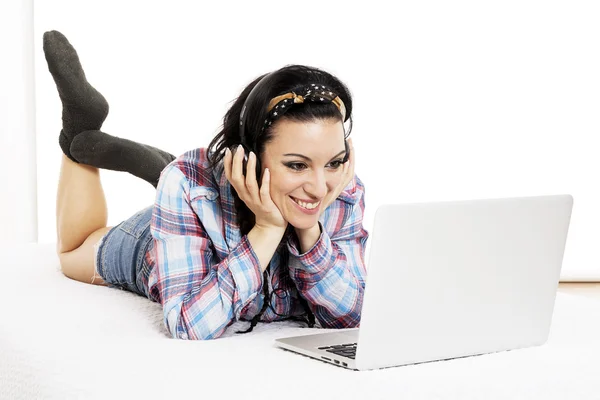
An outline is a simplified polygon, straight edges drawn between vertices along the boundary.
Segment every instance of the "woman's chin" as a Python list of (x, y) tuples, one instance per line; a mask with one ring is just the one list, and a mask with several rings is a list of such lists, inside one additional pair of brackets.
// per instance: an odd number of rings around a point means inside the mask
[(297, 229), (304, 230), (312, 228), (317, 222), (318, 224), (318, 219), (315, 217), (307, 217), (303, 218), (294, 217), (287, 219), (288, 223)]

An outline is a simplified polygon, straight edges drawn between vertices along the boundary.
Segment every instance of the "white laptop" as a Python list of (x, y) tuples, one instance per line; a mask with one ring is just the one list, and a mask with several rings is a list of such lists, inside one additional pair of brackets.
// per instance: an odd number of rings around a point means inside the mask
[(547, 196), (413, 204), (382, 205), (376, 211), (372, 232), (367, 281), (364, 295), (360, 328), (328, 331), (316, 334), (276, 339), (277, 346), (345, 368), (363, 370), (442, 360), (540, 345), (548, 338), (573, 202), (571, 195)]

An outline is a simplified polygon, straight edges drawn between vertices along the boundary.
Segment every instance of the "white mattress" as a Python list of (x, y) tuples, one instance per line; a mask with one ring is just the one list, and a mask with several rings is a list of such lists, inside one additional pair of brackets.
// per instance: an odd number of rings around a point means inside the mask
[[(350, 371), (276, 348), (273, 344), (274, 338), (296, 334), (314, 333), (294, 322), (259, 324), (253, 333), (233, 336), (231, 327), (224, 338), (211, 341), (186, 341), (169, 339), (163, 326), (160, 306), (141, 297), (122, 291), (74, 282), (60, 273), (53, 245), (26, 244), (1, 248), (0, 281), (1, 318), (0, 323), (0, 399), (43, 398), (173, 398), (179, 395), (190, 395), (197, 399), (211, 394), (215, 398), (305, 399), (310, 397), (352, 399), (397, 398), (424, 399), (600, 399), (600, 302), (581, 297), (558, 294), (550, 339), (544, 346), (501, 353), (364, 372)], [(239, 329), (247, 323), (237, 323)]]

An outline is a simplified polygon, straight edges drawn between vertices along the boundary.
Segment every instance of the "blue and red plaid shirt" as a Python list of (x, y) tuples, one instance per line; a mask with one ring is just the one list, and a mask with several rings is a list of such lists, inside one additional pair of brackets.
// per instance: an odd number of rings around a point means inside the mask
[[(327, 328), (345, 328), (359, 326), (366, 274), (364, 256), (368, 233), (362, 226), (364, 207), (364, 186), (356, 175), (336, 200), (320, 216), (321, 236), (311, 249), (301, 255), (295, 234), (285, 236), (271, 259), (268, 282), (264, 283), (259, 260), (246, 236), (241, 236), (231, 191), (233, 190), (225, 175), (223, 163), (210, 172), (206, 149), (201, 148), (187, 152), (169, 164), (161, 174), (154, 205), (151, 226), (152, 242), (145, 256), (151, 269), (146, 283), (150, 298), (162, 304), (166, 327), (174, 338), (191, 339), (217, 339), (234, 321), (251, 319), (259, 313), (265, 300), (262, 288), (263, 284), (269, 284), (269, 293), (276, 289), (276, 295), (271, 297), (271, 305), (261, 317), (261, 321), (268, 322), (305, 314), (298, 297), (304, 297), (321, 327)], [(288, 252), (288, 265), (282, 265), (282, 252)]]

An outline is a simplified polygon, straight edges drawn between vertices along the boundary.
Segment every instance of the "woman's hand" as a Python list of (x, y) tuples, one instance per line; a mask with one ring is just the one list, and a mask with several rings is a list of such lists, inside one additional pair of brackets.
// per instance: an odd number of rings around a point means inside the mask
[(343, 166), (341, 179), (339, 183), (336, 187), (330, 194), (326, 196), (322, 202), (321, 214), (332, 204), (346, 187), (351, 182), (354, 177), (355, 162), (354, 151), (351, 138), (347, 139), (349, 152), (349, 157), (347, 162)]
[(226, 150), (224, 161), (225, 172), (228, 180), (236, 191), (240, 198), (255, 215), (255, 225), (267, 229), (271, 228), (284, 229), (287, 227), (288, 223), (283, 217), (277, 206), (274, 203), (270, 195), (270, 173), (268, 169), (264, 171), (260, 188), (256, 177), (256, 155), (252, 152), (250, 152), (247, 165), (245, 178), (242, 172), (242, 162), (244, 158), (244, 151), (242, 146), (240, 145), (233, 156), (229, 149)]

